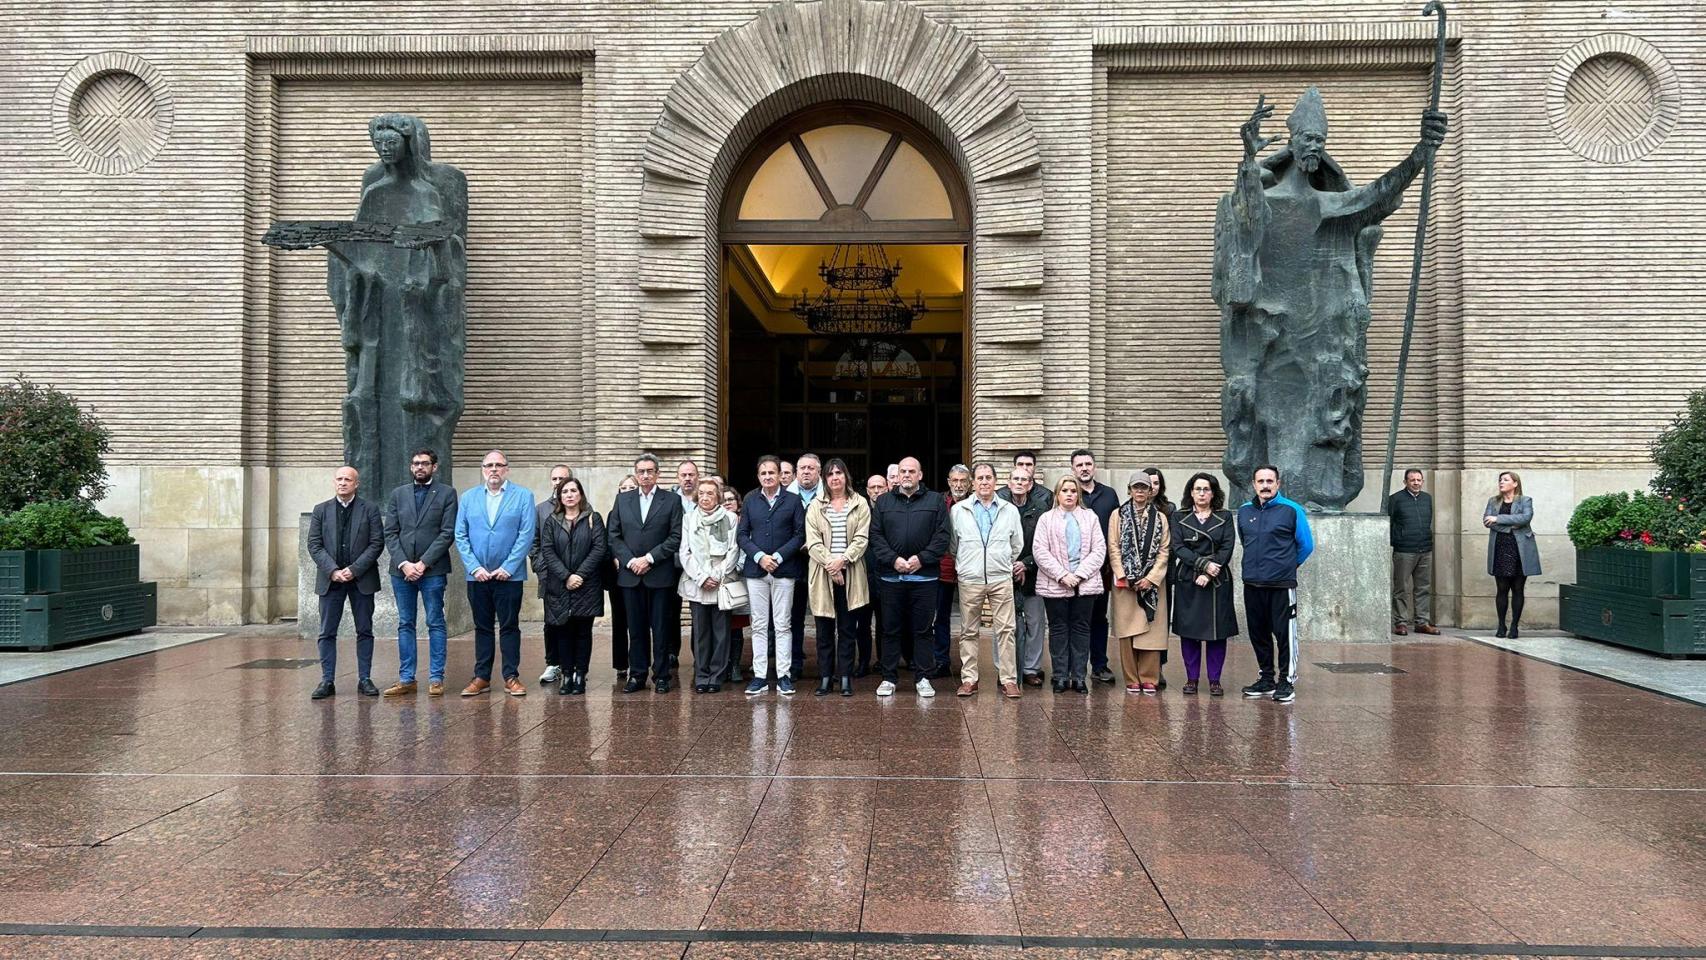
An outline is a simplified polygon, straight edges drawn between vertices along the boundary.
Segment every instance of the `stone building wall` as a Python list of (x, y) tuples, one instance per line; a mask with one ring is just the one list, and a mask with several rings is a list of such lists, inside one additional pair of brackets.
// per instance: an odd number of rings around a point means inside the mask
[[(682, 312), (687, 334), (647, 343), (638, 319), (666, 300), (652, 288), (716, 283), (702, 274), (661, 277), (644, 227), (647, 151), (671, 91), (717, 37), (776, 11), (764, 2), (649, 0), (552, 5), (486, 0), (432, 4), (167, 3), (107, 0), (7, 7), (0, 26), (0, 373), (20, 372), (78, 393), (115, 429), (113, 510), (136, 527), (167, 620), (210, 624), (272, 619), (293, 613), (296, 516), (326, 493), (338, 457), (335, 399), (341, 372), (317, 254), (276, 254), (257, 246), (258, 226), (274, 216), (348, 216), (360, 181), (366, 118), (386, 101), (429, 118), (438, 159), (464, 166), (472, 183), (469, 407), (457, 439), (463, 484), (486, 445), (507, 445), (524, 484), (562, 458), (586, 468), (601, 503), (638, 444), (670, 457), (715, 452), (715, 331)], [(1706, 351), (1691, 295), (1706, 259), (1702, 222), (1706, 41), (1693, 0), (1627, 0), (1613, 4), (1467, 0), (1456, 3), (1446, 97), (1456, 124), (1445, 149), (1400, 451), (1404, 462), (1436, 469), (1444, 619), (1483, 624), (1491, 613), (1479, 511), (1498, 468), (1519, 468), (1536, 503), (1546, 574), (1533, 591), (1539, 620), (1574, 566), (1562, 525), (1580, 495), (1644, 483), (1646, 442), (1702, 380)], [(1306, 81), (1321, 84), (1334, 125), (1332, 149), (1364, 181), (1401, 156), (1421, 109), (1431, 27), (1407, 4), (1349, 0), (1081, 2), (934, 0), (910, 6), (968, 38), (1015, 97), (1035, 144), (1042, 206), (982, 230), (974, 243), (974, 452), (997, 455), (1034, 436), (1057, 477), (1067, 452), (1087, 440), (1115, 472), (1153, 462), (1182, 473), (1218, 462), (1217, 371), (1202, 229), (1238, 158), (1236, 125), (1261, 90), (1283, 108)], [(1413, 197), (1389, 222), (1379, 267), (1367, 436), (1373, 504), (1413, 217)], [(1016, 210), (1023, 170), (975, 185), (995, 215)], [(872, 27), (858, 55), (881, 60), (888, 27)], [(905, 20), (880, 5), (869, 23)]]

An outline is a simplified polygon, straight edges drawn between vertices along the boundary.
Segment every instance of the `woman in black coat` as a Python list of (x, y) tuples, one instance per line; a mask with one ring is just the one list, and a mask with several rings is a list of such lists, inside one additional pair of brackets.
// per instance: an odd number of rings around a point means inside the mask
[(1233, 596), (1231, 562), (1235, 538), (1235, 526), (1232, 514), (1224, 509), (1224, 495), (1216, 478), (1207, 473), (1195, 473), (1185, 487), (1190, 505), (1174, 513), (1172, 524), (1173, 579), (1174, 583), (1173, 631), (1179, 635), (1188, 680), (1181, 692), (1193, 696), (1197, 691), (1203, 644), (1207, 645), (1207, 668), (1210, 696), (1224, 696), (1220, 679), (1225, 660), (1228, 640), (1238, 632)]
[(562, 485), (558, 500), (540, 536), (541, 554), (546, 570), (542, 584), (545, 619), (545, 639), (565, 673), (559, 694), (583, 694), (591, 654), (593, 621), (603, 614), (603, 577), (607, 548), (604, 522), (587, 502), (581, 482), (571, 478)]

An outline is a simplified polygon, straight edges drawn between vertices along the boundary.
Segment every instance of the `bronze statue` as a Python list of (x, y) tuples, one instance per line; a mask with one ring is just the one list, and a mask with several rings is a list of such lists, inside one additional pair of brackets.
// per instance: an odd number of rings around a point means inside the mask
[(1262, 98), (1241, 131), (1245, 151), (1234, 190), (1222, 196), (1217, 211), (1212, 295), (1221, 309), (1221, 352), (1226, 378), (1221, 407), (1227, 443), (1223, 467), (1235, 497), (1248, 497), (1253, 470), (1266, 462), (1279, 466), (1288, 497), (1319, 509), (1342, 510), (1363, 488), (1362, 427), (1367, 373), (1366, 334), (1371, 317), (1372, 259), (1381, 235), (1380, 223), (1400, 206), (1403, 191), (1422, 170), (1446, 135), (1447, 117), (1434, 109), (1424, 111), (1419, 143), (1403, 161), (1369, 185), (1356, 188), (1325, 148), (1328, 126), (1321, 95), (1313, 86), (1301, 96), (1288, 120), (1289, 144), (1263, 161), (1256, 158), (1273, 141), (1261, 137), (1261, 125), (1275, 110)]
[(344, 462), (376, 481), (362, 485), (369, 497), (384, 498), (392, 488), (409, 482), (409, 454), (422, 447), (434, 449), (445, 469), (440, 478), (449, 483), (453, 435), (464, 405), (467, 190), (465, 175), (453, 166), (432, 162), (427, 125), (414, 116), (386, 113), (369, 121), (370, 138), (380, 161), (367, 168), (354, 221), (320, 221), (274, 224), (262, 242), (290, 250), (322, 245), (329, 251), (327, 289), (338, 314), (346, 360), (347, 391), (343, 404)]

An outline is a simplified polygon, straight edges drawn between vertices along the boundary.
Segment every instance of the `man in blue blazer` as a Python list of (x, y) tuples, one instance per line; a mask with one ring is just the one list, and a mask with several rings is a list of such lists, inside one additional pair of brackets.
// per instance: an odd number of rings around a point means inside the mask
[(659, 485), (659, 463), (656, 456), (647, 452), (635, 459), (634, 476), (639, 488), (620, 493), (606, 521), (607, 540), (619, 566), (618, 582), (626, 607), (629, 630), (629, 676), (623, 692), (632, 693), (644, 689), (649, 671), (654, 676), (656, 693), (668, 693), (672, 682), (670, 636), (666, 621), (674, 610), (679, 570), (676, 560), (682, 534), (683, 498)]
[(491, 450), (482, 460), (483, 485), (462, 495), (456, 517), (455, 540), (465, 568), (470, 607), (475, 625), (476, 661), (473, 680), (461, 691), (464, 698), (479, 695), (489, 690), (494, 654), (494, 632), (502, 653), (502, 668), (506, 692), (513, 696), (526, 696), (526, 686), (519, 680), (520, 637), (519, 618), (528, 557), (536, 531), (536, 510), (530, 490), (508, 482), (509, 466), (502, 450)]
[(796, 582), (805, 576), (804, 544), (805, 540), (804, 507), (800, 496), (782, 488), (779, 458), (768, 454), (759, 460), (757, 468), (760, 488), (746, 496), (737, 529), (737, 543), (744, 559), (742, 576), (747, 580), (752, 623), (753, 677), (745, 692), (750, 698), (768, 692), (769, 649), (775, 649), (777, 688), (784, 697), (795, 693), (791, 673), (793, 642), (791, 613)]

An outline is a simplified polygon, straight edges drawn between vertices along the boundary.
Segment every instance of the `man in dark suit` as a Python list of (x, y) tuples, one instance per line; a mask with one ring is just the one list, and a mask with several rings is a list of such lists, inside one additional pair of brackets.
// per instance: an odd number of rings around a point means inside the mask
[(447, 649), (447, 632), (444, 606), (458, 502), (455, 490), (435, 479), (438, 462), (436, 451), (421, 448), (411, 456), (410, 467), (413, 482), (394, 488), (386, 502), (383, 525), (391, 581), (398, 614), (399, 681), (382, 693), (388, 698), (412, 695), (417, 692), (416, 669), (418, 643), (416, 625), (417, 604), (424, 606), (429, 639), (429, 696), (443, 696)]
[(380, 586), (378, 559), (385, 543), (380, 508), (357, 497), (359, 474), (352, 466), (342, 466), (335, 472), (334, 483), (335, 497), (317, 505), (313, 510), (308, 537), (308, 550), (317, 568), (316, 581), (321, 629), (317, 640), (323, 678), (311, 695), (316, 701), (335, 694), (336, 640), (346, 600), (352, 610), (357, 632), (358, 692), (369, 697), (380, 695), (370, 677), (374, 639), (372, 627), (374, 596)]
[(607, 522), (608, 541), (619, 565), (618, 584), (624, 596), (630, 633), (629, 676), (623, 692), (632, 693), (645, 688), (648, 670), (654, 675), (656, 693), (667, 693), (671, 686), (669, 635), (665, 621), (674, 607), (670, 599), (675, 594), (678, 572), (675, 560), (680, 543), (683, 512), (681, 496), (658, 486), (659, 469), (657, 456), (647, 453), (635, 459), (634, 476), (639, 488), (619, 494)]
[[(555, 510), (563, 485), (574, 476), (572, 470), (567, 464), (559, 463), (553, 466), (550, 472), (550, 494), (536, 504), (536, 518), (534, 542), (529, 557), (535, 576), (538, 581), (539, 596), (544, 599), (546, 584), (546, 568), (542, 552), (542, 537), (547, 536), (547, 522)], [(563, 681), (562, 665), (555, 662), (555, 654), (551, 642), (544, 642), (545, 669), (539, 679), (542, 686)]]
[(800, 497), (781, 487), (780, 461), (774, 456), (766, 455), (758, 460), (757, 471), (760, 487), (745, 498), (737, 530), (737, 543), (743, 558), (743, 577), (747, 580), (752, 620), (753, 677), (745, 692), (749, 698), (768, 692), (769, 649), (775, 648), (777, 689), (784, 697), (794, 694), (791, 666), (793, 644), (791, 611), (798, 581), (805, 576), (805, 533), (804, 510)]

